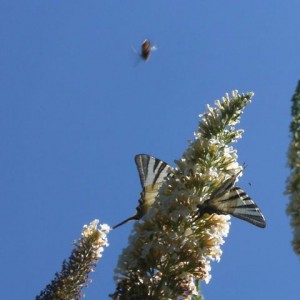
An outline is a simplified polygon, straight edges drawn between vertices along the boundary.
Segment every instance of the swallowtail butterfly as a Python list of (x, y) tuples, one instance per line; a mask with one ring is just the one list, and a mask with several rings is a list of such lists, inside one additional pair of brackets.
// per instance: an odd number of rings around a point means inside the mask
[(233, 175), (228, 179), (217, 189), (212, 193), (209, 199), (202, 204), (198, 206), (200, 216), (206, 213), (211, 214), (215, 213), (224, 215), (229, 214), (238, 218), (246, 221), (252, 224), (262, 228), (266, 227), (266, 222), (264, 217), (258, 206), (256, 204), (249, 196), (246, 192), (237, 186), (234, 186), (238, 174)]
[[(200, 216), (206, 213), (211, 214), (218, 214), (225, 215), (229, 214), (262, 228), (266, 226), (265, 218), (256, 204), (243, 190), (235, 185), (238, 174), (236, 174), (227, 179), (219, 188), (214, 191), (208, 199), (204, 201), (204, 203), (198, 206)], [(145, 215), (152, 205), (160, 187), (167, 176), (169, 176), (172, 169), (168, 164), (154, 157), (144, 154), (140, 154), (135, 156), (135, 160), (138, 170), (141, 183), (143, 189), (140, 197), (139, 204), (136, 209), (135, 215), (114, 226), (113, 229), (118, 227), (131, 220), (139, 220)]]
[(155, 198), (157, 195), (158, 191), (164, 180), (169, 174), (172, 168), (166, 163), (160, 160), (148, 155), (144, 154), (140, 154), (135, 156), (135, 163), (136, 163), (142, 187), (142, 190), (139, 201), (139, 204), (136, 208), (136, 213), (132, 216), (120, 223), (114, 226), (113, 229), (114, 229), (126, 223), (131, 220), (138, 220), (142, 218), (150, 208), (155, 200)]

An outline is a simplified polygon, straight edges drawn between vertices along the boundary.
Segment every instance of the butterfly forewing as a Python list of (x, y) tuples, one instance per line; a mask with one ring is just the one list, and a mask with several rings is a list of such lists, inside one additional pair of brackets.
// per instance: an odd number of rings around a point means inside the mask
[(256, 204), (249, 196), (247, 193), (237, 186), (233, 187), (234, 182), (229, 178), (224, 184), (211, 195), (210, 199), (208, 199), (203, 207), (203, 211), (201, 212), (201, 205), (200, 208), (200, 213), (203, 213), (207, 211), (211, 213), (224, 214), (229, 214), (263, 228), (266, 226), (265, 218)]
[(249, 222), (259, 227), (265, 228), (266, 224), (265, 219), (262, 213), (259, 208), (256, 204), (249, 196), (245, 191), (240, 188), (236, 186), (230, 190), (229, 195), (229, 200), (227, 201), (228, 205), (228, 211), (232, 211), (229, 213), (234, 216)]
[(162, 185), (161, 184), (165, 178), (170, 172), (172, 168), (166, 163), (158, 159), (148, 155), (144, 154), (138, 154), (140, 155), (136, 155), (135, 160), (138, 170), (142, 187), (143, 188), (148, 186), (152, 186), (154, 188), (156, 184)]

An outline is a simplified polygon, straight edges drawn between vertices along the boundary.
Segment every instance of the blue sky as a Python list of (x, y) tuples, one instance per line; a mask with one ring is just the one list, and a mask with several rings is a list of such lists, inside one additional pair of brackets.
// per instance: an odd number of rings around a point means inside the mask
[[(259, 205), (267, 220), (267, 228), (263, 230), (233, 218), (230, 233), (224, 245), (221, 262), (212, 265), (212, 279), (209, 285), (202, 284), (205, 299), (245, 300), (260, 299), (299, 299), (300, 262), (290, 247), (292, 236), (288, 218), (285, 214), (287, 199), (283, 194), (287, 175), (286, 154), (289, 142), (290, 101), (300, 77), (299, 68), (300, 38), (299, 20), (300, 2), (295, 0), (287, 2), (274, 0), (258, 1), (140, 1), (20, 1), (2, 0), (0, 4), (0, 165), (1, 233), (0, 264), (1, 299), (33, 299), (52, 279), (72, 250), (72, 240), (79, 238), (82, 226), (97, 218), (103, 223), (114, 225), (134, 212), (140, 192), (140, 184), (133, 158), (137, 153), (148, 153), (170, 163), (181, 157), (198, 125), (198, 115), (204, 112), (207, 104), (236, 88), (241, 92), (255, 91), (255, 97), (243, 115), (240, 127), (245, 130), (244, 136), (235, 146), (238, 150), (239, 162), (248, 164), (240, 184)], [(110, 244), (92, 277), (93, 282), (86, 292), (86, 299), (108, 299), (107, 294), (114, 290), (113, 271), (122, 248), (126, 247), (132, 224), (128, 224), (109, 234)], [(138, 49), (144, 38), (150, 39), (158, 48), (147, 63), (138, 62), (132, 47)]]

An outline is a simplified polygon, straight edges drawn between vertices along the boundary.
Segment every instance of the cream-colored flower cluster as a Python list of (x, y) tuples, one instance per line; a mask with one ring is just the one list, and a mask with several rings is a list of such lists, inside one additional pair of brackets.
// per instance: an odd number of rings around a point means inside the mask
[(78, 240), (78, 244), (83, 245), (86, 243), (86, 240), (92, 238), (93, 240), (93, 246), (92, 248), (95, 255), (95, 258), (100, 258), (102, 255), (103, 250), (104, 252), (104, 247), (108, 247), (109, 246), (108, 242), (107, 235), (111, 229), (108, 224), (100, 224), (98, 229), (98, 226), (99, 220), (96, 219), (93, 221), (88, 225), (84, 225), (81, 233), (83, 238), (79, 241)]
[(140, 222), (136, 223), (127, 248), (122, 251), (116, 271), (117, 290), (112, 296), (113, 299), (145, 299), (149, 296), (153, 299), (191, 299), (198, 287), (190, 282), (204, 280), (207, 284), (210, 279), (211, 261), (220, 261), (222, 253), (221, 246), (229, 232), (230, 220), (229, 215), (206, 214), (200, 215), (199, 210), (204, 201), (208, 199), (212, 192), (231, 176), (238, 173), (243, 169), (237, 162), (237, 151), (227, 144), (234, 142), (241, 137), (242, 131), (237, 131), (234, 127), (238, 122), (243, 109), (250, 101), (252, 94), (241, 95), (234, 91), (231, 100), (228, 95), (220, 101), (216, 101), (216, 108), (208, 107), (208, 112), (203, 115), (194, 138), (180, 160), (176, 161), (177, 167), (161, 186), (159, 193), (153, 206)]
[(94, 220), (88, 225), (84, 225), (82, 232), (82, 238), (74, 242), (75, 247), (70, 256), (69, 259), (63, 262), (61, 273), (56, 273), (55, 277), (52, 281), (36, 298), (36, 300), (55, 299), (79, 299), (83, 296), (82, 289), (86, 287), (89, 280), (88, 276), (90, 272), (93, 272), (96, 265), (103, 252), (104, 248), (108, 246), (107, 235), (111, 228), (106, 224), (98, 226), (99, 220)]

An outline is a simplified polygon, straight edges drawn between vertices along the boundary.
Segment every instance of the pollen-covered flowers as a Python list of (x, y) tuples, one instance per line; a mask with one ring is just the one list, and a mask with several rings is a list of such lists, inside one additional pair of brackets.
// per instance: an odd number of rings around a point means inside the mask
[(107, 235), (111, 229), (107, 224), (100, 224), (99, 229), (98, 230), (98, 226), (99, 220), (96, 219), (93, 221), (88, 225), (84, 225), (82, 230), (82, 234), (83, 238), (78, 243), (82, 244), (89, 239), (93, 239), (93, 251), (95, 255), (95, 258), (99, 258), (103, 255), (101, 254), (104, 250), (104, 246), (105, 247), (109, 246), (107, 238)]

